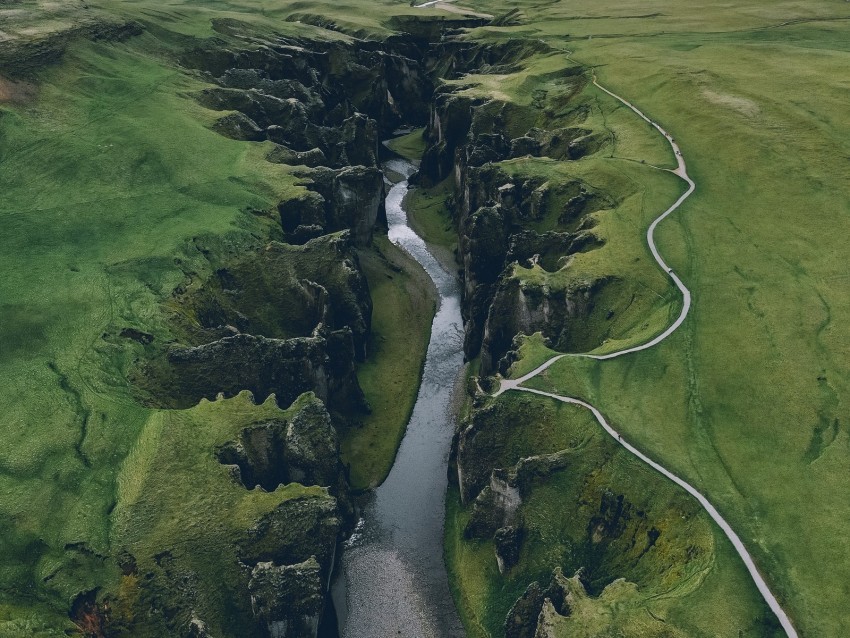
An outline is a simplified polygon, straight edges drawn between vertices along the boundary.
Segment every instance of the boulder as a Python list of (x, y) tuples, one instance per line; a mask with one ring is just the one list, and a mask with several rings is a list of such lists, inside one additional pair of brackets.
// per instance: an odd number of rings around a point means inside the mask
[(277, 565), (271, 562), (260, 562), (253, 567), (248, 586), (254, 615), (268, 624), (270, 635), (284, 638), (313, 638), (317, 635), (318, 626), (324, 604), (324, 590), (321, 574), (321, 567), (313, 556), (305, 561), (290, 565)]
[(231, 139), (246, 141), (260, 141), (265, 139), (265, 133), (256, 123), (247, 116), (240, 112), (236, 112), (222, 117), (215, 122), (213, 129), (220, 134)]

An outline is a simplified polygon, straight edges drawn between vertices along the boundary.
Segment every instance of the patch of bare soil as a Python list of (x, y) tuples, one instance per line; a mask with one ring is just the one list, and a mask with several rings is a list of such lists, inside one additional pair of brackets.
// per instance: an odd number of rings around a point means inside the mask
[(14, 105), (27, 104), (34, 100), (38, 88), (33, 84), (27, 82), (10, 80), (0, 75), (0, 104), (12, 104)]

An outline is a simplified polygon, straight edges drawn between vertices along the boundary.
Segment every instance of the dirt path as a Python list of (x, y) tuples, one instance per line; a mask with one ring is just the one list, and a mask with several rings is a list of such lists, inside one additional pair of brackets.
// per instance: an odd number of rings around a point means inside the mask
[(531, 388), (522, 387), (523, 383), (540, 374), (563, 357), (576, 357), (603, 360), (615, 358), (650, 348), (663, 341), (681, 326), (688, 314), (691, 304), (691, 292), (661, 257), (656, 245), (654, 235), (658, 224), (679, 208), (684, 201), (694, 192), (696, 185), (688, 175), (685, 160), (673, 137), (655, 122), (651, 120), (632, 104), (599, 84), (594, 75), (593, 84), (601, 90), (629, 108), (660, 132), (669, 142), (677, 162), (676, 169), (664, 169), (677, 175), (688, 184), (687, 190), (665, 211), (650, 223), (646, 236), (649, 248), (656, 262), (666, 272), (683, 296), (682, 309), (677, 319), (663, 332), (649, 341), (633, 347), (602, 355), (582, 353), (556, 355), (534, 370), (515, 380), (500, 380), (500, 388), (493, 396), (497, 396), (509, 390), (525, 391), (583, 407), (591, 411), (604, 430), (613, 437), (615, 441), (632, 454), (684, 489), (696, 499), (727, 536), (742, 559), (764, 600), (777, 617), (788, 638), (797, 638), (797, 633), (789, 619), (758, 570), (751, 556), (738, 535), (705, 496), (689, 483), (651, 459), (626, 441), (606, 420), (600, 411), (592, 405), (577, 398), (567, 397)]

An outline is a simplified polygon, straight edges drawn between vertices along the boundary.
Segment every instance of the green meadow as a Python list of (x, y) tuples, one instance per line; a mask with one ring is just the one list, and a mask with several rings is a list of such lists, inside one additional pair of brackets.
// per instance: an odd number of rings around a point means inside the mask
[[(845, 107), (850, 9), (841, 2), (759, 2), (690, 4), (672, 1), (608, 4), (577, 2), (541, 6), (515, 2), (525, 17), (523, 25), (502, 30), (480, 29), (479, 38), (491, 37), (491, 31), (532, 33), (567, 51), (577, 61), (595, 67), (600, 83), (631, 101), (675, 135), (698, 191), (658, 230), (659, 249), (694, 293), (694, 307), (685, 325), (666, 342), (650, 351), (605, 362), (566, 358), (530, 385), (591, 400), (630, 441), (704, 491), (740, 534), (802, 636), (835, 636), (850, 631), (843, 605), (849, 593), (850, 567), (843, 528), (850, 512), (846, 495), (850, 437), (847, 430), (848, 326), (847, 266), (843, 255), (850, 217), (850, 177), (846, 170), (850, 122)], [(530, 339), (515, 374), (547, 358), (541, 341)], [(655, 267), (646, 250), (644, 260), (635, 263), (636, 277)], [(476, 9), (493, 12), (494, 2), (470, 2)]]
[(37, 102), (3, 109), (1, 121), (3, 140), (0, 175), (2, 233), (0, 255), (5, 276), (0, 284), (2, 406), (5, 444), (0, 455), (0, 507), (2, 511), (0, 589), (3, 593), (0, 634), (21, 635), (22, 627), (10, 607), (49, 604), (63, 617), (72, 597), (102, 581), (97, 569), (64, 550), (75, 543), (100, 556), (110, 552), (109, 515), (119, 498), (115, 475), (152, 413), (132, 400), (124, 376), (141, 347), (118, 336), (123, 328), (138, 328), (161, 337), (166, 333), (157, 304), (185, 277), (177, 263), (202, 264), (201, 254), (193, 247), (192, 238), (213, 234), (234, 245), (244, 244), (251, 231), (264, 232), (273, 220), (244, 214), (247, 208), (263, 210), (284, 196), (292, 181), (280, 168), (263, 162), (261, 150), (217, 136), (205, 127), (204, 113), (179, 94), (198, 88), (196, 82), (160, 63), (140, 41), (134, 47), (84, 43), (70, 52), (63, 65), (49, 69), (42, 75)]
[[(335, 38), (342, 34), (265, 16), (259, 3), (99, 3), (84, 10), (61, 3), (22, 2), (16, 5), (0, 55), (14, 56), (14, 44), (41, 43), (56, 32), (107, 17), (112, 21), (139, 20), (146, 32), (122, 42), (73, 40), (61, 60), (21, 79), (0, 78), (0, 225), (0, 326), (0, 406), (4, 444), (0, 456), (0, 636), (59, 635), (72, 628), (67, 611), (77, 594), (120, 582), (101, 557), (110, 556), (119, 533), (113, 513), (128, 512), (153, 479), (145, 478), (158, 461), (145, 461), (149, 470), (133, 469), (135, 460), (153, 455), (141, 448), (161, 445), (155, 430), (191, 421), (191, 416), (148, 409), (138, 402), (126, 379), (149, 347), (120, 335), (126, 328), (149, 333), (157, 344), (175, 339), (162, 305), (188, 276), (208, 277), (212, 264), (281, 236), (275, 205), (302, 190), (286, 166), (266, 162), (269, 146), (226, 139), (209, 129), (217, 115), (200, 107), (191, 96), (208, 84), (175, 64), (178, 53), (200, 38), (213, 36), (210, 19), (237, 16), (262, 28)], [(379, 246), (363, 258), (376, 303), (374, 349), (359, 373), (373, 410), (364, 427), (343, 438), (344, 449), (356, 451), (349, 463), (356, 487), (379, 483), (390, 466), (414, 400), (434, 305), (420, 269), (390, 244)], [(214, 408), (222, 421), (245, 422), (245, 411), (261, 419), (268, 408), (233, 400)], [(161, 477), (195, 462), (178, 451), (167, 469), (156, 470), (158, 489), (168, 487)], [(406, 358), (398, 359), (400, 327), (415, 328), (418, 338), (405, 338)], [(382, 398), (389, 378), (399, 385), (392, 405)], [(243, 512), (248, 517), (270, 508), (279, 496), (268, 495), (266, 503)], [(145, 543), (160, 540), (176, 530), (165, 525)], [(206, 455), (221, 441), (199, 440)]]

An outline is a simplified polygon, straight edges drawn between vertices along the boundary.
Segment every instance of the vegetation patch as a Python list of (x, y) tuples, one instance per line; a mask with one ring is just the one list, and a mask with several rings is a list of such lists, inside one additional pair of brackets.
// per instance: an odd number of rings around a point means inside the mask
[[(545, 629), (556, 635), (571, 635), (569, 631), (615, 630), (629, 636), (714, 635), (715, 631), (755, 636), (772, 635), (777, 631), (774, 620), (755, 592), (747, 592), (750, 606), (741, 611), (735, 598), (741, 590), (706, 595), (702, 588), (718, 576), (728, 583), (730, 565), (717, 557), (734, 551), (714, 535), (710, 519), (688, 495), (636, 459), (601, 432), (589, 412), (543, 398), (511, 393), (473, 411), (458, 443), (457, 464), (460, 486), (452, 490), (447, 511), (447, 556), (457, 603), (472, 635), (530, 636)], [(700, 625), (705, 616), (717, 618), (713, 629)], [(647, 619), (634, 624), (620, 624), (631, 615)]]

